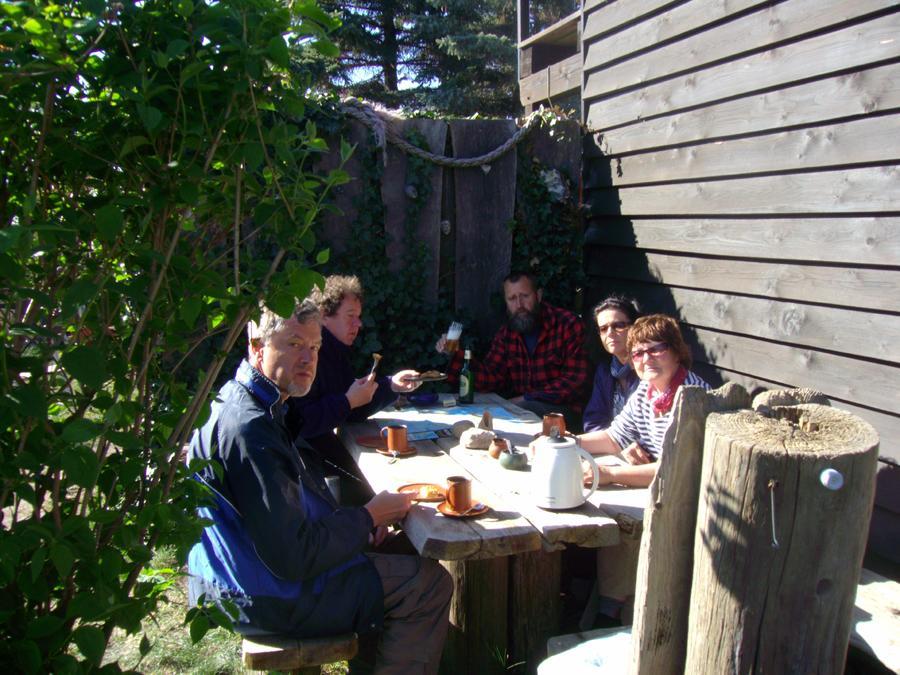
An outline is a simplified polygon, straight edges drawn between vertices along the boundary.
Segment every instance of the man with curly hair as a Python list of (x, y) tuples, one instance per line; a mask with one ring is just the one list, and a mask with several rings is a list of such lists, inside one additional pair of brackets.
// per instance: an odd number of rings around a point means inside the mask
[(288, 401), (287, 425), (294, 435), (302, 438), (315, 448), (340, 476), (342, 501), (358, 505), (371, 497), (372, 491), (350, 454), (333, 431), (343, 423), (362, 421), (396, 400), (398, 394), (412, 391), (420, 385), (407, 379), (418, 374), (415, 370), (402, 370), (391, 376), (376, 376), (371, 373), (358, 378), (352, 368), (350, 351), (362, 325), (363, 293), (362, 285), (356, 276), (331, 275), (327, 279), (323, 289), (315, 288), (310, 296), (322, 313), (322, 346), (319, 355), (319, 370), (308, 394)]

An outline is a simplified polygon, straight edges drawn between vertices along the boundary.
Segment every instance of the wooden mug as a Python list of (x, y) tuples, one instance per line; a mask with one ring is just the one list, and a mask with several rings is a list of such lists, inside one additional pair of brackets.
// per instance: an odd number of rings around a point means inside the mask
[(566, 435), (566, 425), (564, 415), (561, 413), (548, 413), (543, 416), (543, 420), (542, 435), (547, 436), (551, 436), (551, 430), (556, 427), (560, 436)]
[(392, 452), (402, 453), (407, 451), (408, 447), (407, 438), (407, 427), (403, 425), (389, 425), (381, 430), (381, 435), (387, 438), (387, 449)]
[(463, 476), (448, 476), (447, 501), (451, 509), (458, 513), (464, 512), (471, 508), (472, 504), (471, 491), (471, 480)]

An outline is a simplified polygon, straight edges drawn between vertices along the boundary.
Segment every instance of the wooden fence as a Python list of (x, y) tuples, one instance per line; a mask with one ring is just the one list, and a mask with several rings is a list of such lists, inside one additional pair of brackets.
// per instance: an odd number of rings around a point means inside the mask
[(586, 256), (594, 300), (611, 289), (624, 290), (638, 297), (647, 309), (678, 315), (694, 345), (699, 370), (714, 380), (734, 380), (748, 387), (805, 386), (823, 390), (835, 403), (869, 421), (880, 432), (882, 461), (871, 546), (900, 562), (900, 468), (900, 115), (900, 6), (892, 0), (728, 0), (587, 0), (582, 11), (583, 116), (592, 133), (585, 147), (584, 197), (591, 207)]
[[(429, 264), (423, 282), (428, 300), (437, 301), (439, 287), (451, 292), (453, 307), (476, 319), (472, 329), (483, 338), (492, 335), (503, 319), (500, 297), (501, 281), (510, 270), (512, 239), (509, 224), (513, 217), (516, 204), (517, 154), (525, 152), (548, 167), (556, 168), (577, 184), (580, 174), (581, 141), (577, 123), (566, 124), (568, 141), (560, 142), (560, 128), (552, 136), (544, 128), (531, 131), (524, 141), (489, 165), (470, 168), (447, 168), (430, 164), (431, 191), (414, 227), (415, 240), (426, 245), (429, 255)], [(498, 147), (517, 131), (513, 120), (449, 120), (416, 119), (395, 121), (394, 125), (404, 134), (413, 129), (424, 138), (430, 151), (450, 157), (469, 158), (483, 155)], [(389, 143), (386, 162), (381, 180), (381, 195), (385, 208), (385, 254), (395, 270), (403, 266), (405, 253), (403, 242), (406, 225), (409, 162), (405, 153)], [(362, 150), (373, 143), (372, 134), (361, 123), (352, 122), (347, 140), (358, 145), (358, 151), (345, 168), (353, 178), (350, 183), (337, 189), (335, 203), (340, 212), (325, 217), (320, 235), (340, 256), (353, 233), (359, 199), (364, 188)], [(334, 165), (338, 158), (333, 154), (326, 159), (326, 165)]]

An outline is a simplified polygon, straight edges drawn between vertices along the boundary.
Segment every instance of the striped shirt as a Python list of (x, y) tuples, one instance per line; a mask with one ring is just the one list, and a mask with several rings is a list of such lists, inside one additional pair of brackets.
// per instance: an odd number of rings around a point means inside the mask
[[(628, 400), (622, 412), (616, 416), (607, 431), (610, 437), (623, 449), (635, 441), (657, 461), (661, 455), (665, 434), (671, 422), (674, 407), (664, 414), (655, 417), (652, 404), (647, 395), (649, 382), (642, 382)], [(700, 386), (709, 391), (710, 386), (703, 380), (692, 372), (688, 372), (684, 385)]]

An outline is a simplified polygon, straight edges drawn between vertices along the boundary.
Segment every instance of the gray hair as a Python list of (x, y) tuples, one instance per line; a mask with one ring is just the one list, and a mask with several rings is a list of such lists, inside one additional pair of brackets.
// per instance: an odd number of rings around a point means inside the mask
[(321, 324), (321, 312), (313, 300), (308, 297), (296, 305), (290, 317), (286, 318), (282, 317), (261, 303), (261, 314), (258, 322), (249, 321), (247, 327), (249, 345), (256, 343), (264, 345), (271, 339), (272, 335), (279, 331), (291, 317), (301, 324), (314, 322)]

